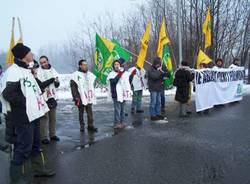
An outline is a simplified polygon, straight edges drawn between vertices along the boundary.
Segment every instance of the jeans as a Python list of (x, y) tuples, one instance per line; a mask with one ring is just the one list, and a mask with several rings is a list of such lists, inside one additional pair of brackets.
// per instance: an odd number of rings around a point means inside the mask
[(165, 109), (165, 90), (162, 90), (161, 93), (161, 109)]
[(125, 102), (120, 102), (116, 100), (118, 99), (114, 98), (113, 97), (114, 109), (114, 125), (118, 124), (119, 123), (123, 123), (125, 118), (125, 112), (124, 110), (125, 106)]
[(14, 150), (13, 161), (15, 165), (21, 165), (28, 159), (32, 156), (32, 157), (36, 157), (40, 152), (40, 136), (39, 123), (39, 119), (30, 123), (22, 124), (19, 125), (15, 127), (16, 137), (16, 141), (14, 145)]
[(150, 91), (150, 115), (153, 116), (160, 115), (161, 107), (161, 91)]
[(141, 106), (142, 94), (142, 90), (138, 90), (140, 91), (133, 91), (133, 95), (131, 108), (135, 108), (134, 109), (136, 108), (136, 110), (141, 110)]

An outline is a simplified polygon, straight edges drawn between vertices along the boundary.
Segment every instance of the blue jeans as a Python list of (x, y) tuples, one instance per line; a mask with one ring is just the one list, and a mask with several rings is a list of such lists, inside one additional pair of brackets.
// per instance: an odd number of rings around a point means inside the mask
[(15, 127), (16, 136), (16, 142), (14, 145), (14, 151), (13, 160), (14, 164), (19, 165), (21, 165), (28, 159), (32, 156), (32, 157), (36, 157), (40, 152), (40, 135), (39, 120), (36, 120), (30, 123), (21, 124)]
[(162, 90), (161, 93), (161, 109), (165, 109), (165, 90)]
[(142, 94), (142, 90), (138, 90), (140, 91), (133, 91), (133, 95), (131, 108), (136, 108), (136, 110), (141, 110), (141, 106)]
[(125, 118), (125, 112), (124, 110), (125, 106), (125, 102), (120, 102), (116, 100), (118, 99), (114, 98), (113, 97), (114, 109), (114, 125), (118, 124), (119, 123), (123, 123)]
[(150, 91), (150, 115), (153, 116), (160, 115), (161, 107), (161, 91)]

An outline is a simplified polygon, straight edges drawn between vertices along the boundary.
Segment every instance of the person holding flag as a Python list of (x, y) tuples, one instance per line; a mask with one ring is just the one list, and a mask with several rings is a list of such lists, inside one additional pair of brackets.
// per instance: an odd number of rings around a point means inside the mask
[(125, 118), (125, 103), (127, 100), (131, 100), (132, 94), (130, 82), (132, 78), (132, 75), (136, 73), (134, 71), (133, 74), (129, 74), (129, 72), (126, 72), (124, 68), (123, 69), (123, 65), (125, 61), (123, 58), (118, 59), (120, 60), (115, 60), (112, 65), (113, 69), (109, 74), (107, 78), (108, 81), (109, 93), (113, 100), (114, 106), (114, 129), (121, 129), (125, 128), (124, 120)]
[(88, 125), (87, 129), (92, 132), (96, 132), (99, 130), (93, 126), (93, 119), (92, 104), (97, 102), (96, 101), (96, 97), (94, 87), (96, 77), (93, 73), (88, 70), (88, 66), (86, 61), (87, 60), (83, 59), (78, 62), (79, 70), (75, 72), (74, 71), (72, 79), (70, 81), (71, 93), (76, 106), (78, 107), (79, 115), (80, 131), (84, 133), (84, 127), (85, 127), (83, 115), (84, 115), (84, 109), (86, 110), (88, 121), (87, 119)]
[(161, 115), (161, 92), (164, 88), (164, 77), (168, 76), (169, 74), (165, 65), (161, 65), (162, 62), (160, 58), (158, 57), (157, 56), (154, 60), (152, 65), (148, 72), (148, 85), (150, 93), (150, 113), (151, 119), (152, 121), (156, 121), (165, 119), (165, 117)]
[(162, 66), (165, 66), (168, 70), (169, 74), (167, 78), (166, 76), (164, 79), (164, 87), (162, 91), (161, 92), (161, 112), (164, 113), (165, 113), (165, 88), (169, 88), (172, 86), (174, 78), (174, 74), (172, 65), (172, 61), (170, 55), (170, 40), (168, 37), (166, 32), (165, 19), (163, 19), (162, 22), (160, 29), (158, 45), (157, 54), (158, 57), (161, 58), (162, 62)]

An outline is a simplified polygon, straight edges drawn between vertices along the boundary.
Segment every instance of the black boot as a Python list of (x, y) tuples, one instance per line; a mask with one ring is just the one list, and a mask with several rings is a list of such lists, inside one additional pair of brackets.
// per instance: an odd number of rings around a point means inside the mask
[(11, 161), (10, 168), (10, 184), (31, 184), (31, 178), (26, 176), (31, 173), (27, 173), (27, 171), (23, 163), (23, 165), (16, 165), (12, 162)]
[(88, 128), (88, 131), (93, 132), (98, 132), (98, 129), (93, 126), (88, 126), (87, 130)]
[(56, 174), (55, 173), (54, 171), (47, 168), (46, 165), (45, 159), (43, 153), (41, 152), (38, 156), (31, 158), (31, 163), (33, 175), (36, 177), (50, 177)]

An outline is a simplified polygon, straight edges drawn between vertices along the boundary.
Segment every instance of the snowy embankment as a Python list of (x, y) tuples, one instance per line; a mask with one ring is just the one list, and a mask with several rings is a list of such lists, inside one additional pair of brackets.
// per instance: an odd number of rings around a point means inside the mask
[[(58, 98), (61, 99), (72, 99), (72, 97), (70, 89), (70, 85), (69, 85), (71, 77), (71, 74), (60, 74), (59, 76), (60, 86), (58, 90)], [(97, 98), (106, 98), (108, 97), (107, 88), (96, 88), (95, 90)], [(165, 95), (174, 95), (176, 90), (174, 87), (173, 89), (165, 91)], [(143, 96), (149, 96), (150, 94), (148, 90), (146, 90), (143, 92)]]
[[(69, 83), (71, 76), (71, 74), (61, 74), (59, 77), (60, 82), (60, 86), (58, 90), (58, 98), (61, 99), (72, 99)], [(107, 90), (106, 88), (97, 88), (96, 90), (96, 94), (97, 98), (107, 98), (108, 95)], [(246, 85), (246, 83), (243, 87), (243, 94), (250, 94), (250, 85)], [(172, 88), (174, 89), (167, 90), (165, 91), (165, 95), (172, 96), (170, 95), (175, 95), (176, 88)], [(143, 96), (149, 96), (150, 94), (148, 90), (146, 90), (143, 92)]]

